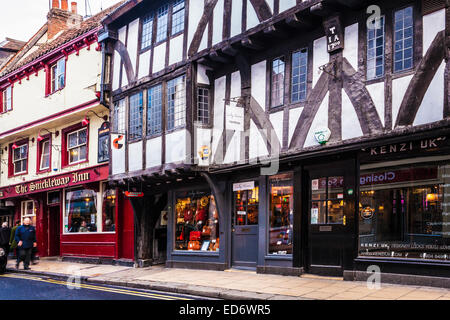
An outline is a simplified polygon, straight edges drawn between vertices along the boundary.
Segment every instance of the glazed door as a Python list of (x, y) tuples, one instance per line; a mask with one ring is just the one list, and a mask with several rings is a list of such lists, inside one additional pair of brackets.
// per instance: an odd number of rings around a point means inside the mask
[(307, 272), (317, 274), (333, 276), (342, 276), (344, 268), (352, 254), (352, 242), (354, 238), (354, 231), (352, 227), (354, 219), (354, 181), (351, 169), (351, 164), (345, 163), (333, 164), (318, 168), (312, 168), (306, 171), (309, 183), (308, 220), (307, 225), (308, 229), (307, 250)]
[(60, 206), (52, 206), (48, 208), (48, 229), (49, 227), (48, 234), (48, 256), (60, 256), (60, 227), (61, 229), (60, 222)]
[(233, 192), (234, 196), (233, 212), (232, 217), (232, 267), (256, 268), (258, 247), (258, 226), (259, 204), (259, 188), (256, 183), (251, 183), (252, 189), (242, 190), (237, 190)]

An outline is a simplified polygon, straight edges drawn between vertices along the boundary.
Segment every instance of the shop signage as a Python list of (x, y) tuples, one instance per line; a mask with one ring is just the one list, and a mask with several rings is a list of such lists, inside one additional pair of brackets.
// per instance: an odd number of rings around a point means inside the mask
[(144, 197), (144, 193), (142, 192), (135, 192), (125, 191), (124, 193), (126, 197), (133, 198), (139, 198)]
[(201, 146), (198, 153), (201, 159), (202, 160), (208, 160), (210, 156), (210, 148), (207, 146)]
[(327, 40), (327, 47), (328, 53), (332, 53), (336, 51), (344, 48), (344, 42), (343, 31), (339, 17), (335, 16), (325, 21), (324, 24), (325, 32)]
[(329, 128), (320, 128), (315, 131), (314, 135), (319, 144), (323, 145), (327, 143), (328, 142), (331, 135), (331, 132)]
[(227, 106), (226, 109), (226, 129), (228, 130), (232, 130), (242, 132), (244, 131), (244, 108), (240, 107), (232, 106)]
[(250, 190), (254, 189), (255, 185), (254, 181), (249, 181), (251, 182), (245, 182), (237, 183), (233, 184), (233, 191), (239, 191)]
[(371, 219), (373, 216), (375, 209), (374, 209), (369, 206), (363, 208), (360, 213), (362, 218), (365, 219)]
[(421, 168), (415, 168), (400, 170), (393, 170), (362, 175), (360, 177), (360, 186), (371, 185), (405, 182), (417, 180), (422, 180), (437, 179), (437, 167), (423, 167)]
[(450, 140), (447, 136), (442, 136), (440, 137), (430, 138), (424, 139), (384, 145), (369, 148), (365, 149), (362, 149), (363, 155), (369, 158), (374, 158), (383, 157), (391, 155), (395, 156), (403, 154), (418, 153), (430, 152), (440, 150), (444, 147), (448, 147)]
[(124, 144), (124, 135), (122, 134), (111, 134), (112, 147), (115, 149), (119, 150), (123, 148)]
[(15, 197), (34, 193), (54, 190), (92, 182), (107, 179), (108, 175), (108, 166), (102, 166), (100, 167), (92, 168), (47, 178), (33, 181), (17, 185), (4, 188), (0, 191), (0, 198), (5, 197), (3, 198)]

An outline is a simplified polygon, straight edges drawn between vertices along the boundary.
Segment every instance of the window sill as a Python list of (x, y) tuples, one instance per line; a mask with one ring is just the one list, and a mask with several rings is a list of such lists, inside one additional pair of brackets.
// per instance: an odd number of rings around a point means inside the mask
[(8, 178), (13, 178), (23, 176), (28, 174), (28, 171), (24, 172), (15, 174), (9, 175)]
[(280, 255), (269, 254), (264, 256), (265, 260), (291, 260), (293, 259), (293, 255), (292, 254)]
[(90, 161), (87, 159), (85, 160), (73, 163), (69, 163), (62, 166), (62, 170), (64, 168), (73, 167), (80, 164), (88, 163)]
[(208, 256), (219, 257), (220, 253), (219, 251), (204, 251), (206, 252), (200, 251), (187, 251), (175, 250), (170, 254), (173, 256)]
[(65, 90), (65, 86), (61, 88), (50, 93), (47, 93), (45, 96), (46, 98), (50, 96), (63, 90), (64, 88)]
[(46, 169), (38, 170), (37, 169), (36, 174), (40, 174), (47, 173), (51, 172), (53, 170), (50, 168)]

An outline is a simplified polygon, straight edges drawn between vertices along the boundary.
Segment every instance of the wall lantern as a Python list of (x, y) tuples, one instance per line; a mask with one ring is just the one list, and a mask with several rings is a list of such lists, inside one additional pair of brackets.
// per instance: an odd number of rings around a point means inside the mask
[(99, 118), (105, 120), (103, 121), (108, 121), (108, 116), (106, 115), (102, 116), (104, 117), (99, 116), (96, 112), (92, 110), (88, 110), (85, 115), (84, 119), (82, 120), (82, 124), (83, 126), (87, 126), (90, 122), (90, 120), (88, 116), (89, 112), (93, 113), (93, 114)]

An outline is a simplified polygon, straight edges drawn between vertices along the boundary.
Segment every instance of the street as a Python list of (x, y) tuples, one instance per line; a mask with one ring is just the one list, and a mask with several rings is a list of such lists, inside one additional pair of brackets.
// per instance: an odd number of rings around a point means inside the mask
[(78, 284), (74, 283), (69, 283), (63, 280), (58, 280), (43, 276), (37, 276), (17, 274), (5, 274), (0, 276), (0, 300), (166, 300), (170, 301), (191, 300), (199, 300), (204, 298), (155, 291), (134, 289), (103, 285), (94, 285), (83, 283)]

